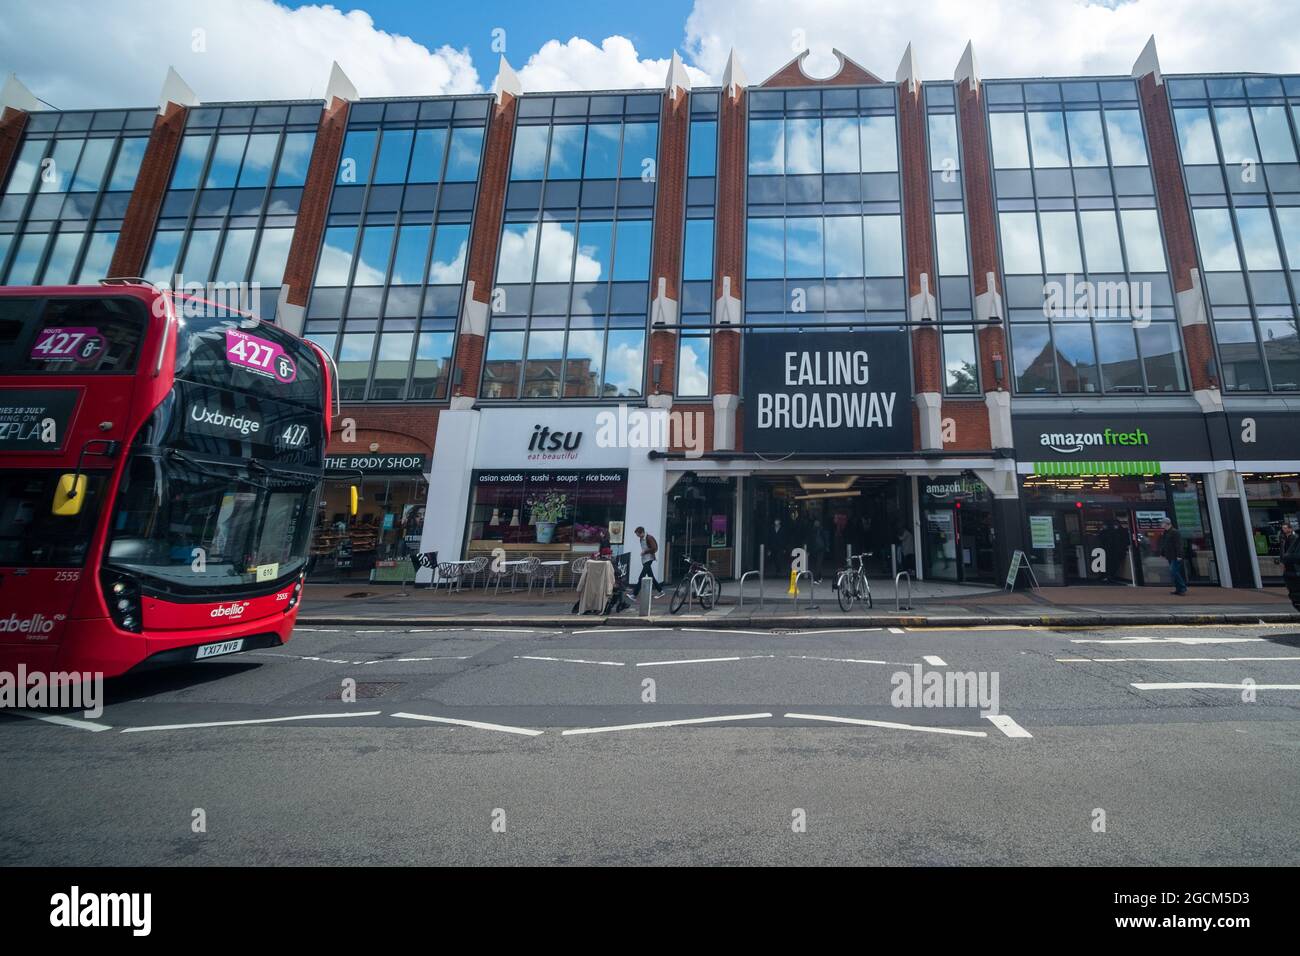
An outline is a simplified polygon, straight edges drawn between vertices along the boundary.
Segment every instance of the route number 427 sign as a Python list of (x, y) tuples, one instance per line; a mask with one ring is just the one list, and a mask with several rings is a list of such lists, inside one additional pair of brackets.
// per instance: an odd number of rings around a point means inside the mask
[(296, 366), (292, 358), (276, 343), (233, 329), (228, 329), (225, 334), (227, 362), (283, 384), (292, 383), (296, 378)]

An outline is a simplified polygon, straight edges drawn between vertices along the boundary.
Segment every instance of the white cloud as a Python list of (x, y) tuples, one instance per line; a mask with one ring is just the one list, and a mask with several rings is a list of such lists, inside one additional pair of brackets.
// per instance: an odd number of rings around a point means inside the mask
[(864, 5), (858, 0), (823, 0), (794, 4), (787, 0), (697, 0), (686, 24), (686, 46), (692, 62), (718, 80), (733, 45), (751, 82), (761, 82), (794, 57), (799, 30), (812, 52), (804, 65), (813, 76), (828, 76), (835, 68), (832, 46), (887, 81), (892, 81), (908, 41), (913, 42), (922, 76), (927, 79), (951, 78), (968, 39), (973, 41), (980, 73), (988, 77), (1063, 76), (1082, 74), (1128, 74), (1149, 35), (1156, 34), (1162, 69), (1167, 72), (1294, 71), (1300, 58), (1300, 34), (1282, 27), (1300, 18), (1300, 0), (1248, 5), (1231, 0), (1132, 0), (1102, 3), (1091, 0), (940, 0)]
[[(642, 59), (631, 41), (620, 35), (603, 39), (599, 47), (586, 39), (574, 37), (562, 43), (558, 40), (549, 40), (518, 71), (524, 92), (645, 88), (662, 89), (666, 83), (670, 59)], [(708, 77), (705, 72), (688, 65), (687, 70), (693, 83), (708, 83)]]
[(332, 60), (337, 60), (363, 96), (408, 95), (478, 92), (482, 87), (468, 51), (444, 46), (432, 51), (407, 37), (377, 29), (370, 15), (358, 9), (345, 13), (332, 6), (307, 6), (292, 10), (268, 0), (125, 0), (91, 4), (69, 0), (44, 0), (40, 3), (9, 4), (0, 25), (0, 62), (5, 72), (15, 71), (34, 93), (60, 109), (117, 106), (146, 106), (156, 103), (167, 65), (173, 65), (203, 101), (322, 97)]

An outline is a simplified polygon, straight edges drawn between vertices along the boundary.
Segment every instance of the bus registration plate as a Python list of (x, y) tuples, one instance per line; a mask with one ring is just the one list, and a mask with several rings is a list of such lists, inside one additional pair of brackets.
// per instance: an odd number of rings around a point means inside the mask
[(196, 653), (196, 660), (200, 660), (237, 652), (241, 650), (244, 643), (243, 639), (199, 646)]

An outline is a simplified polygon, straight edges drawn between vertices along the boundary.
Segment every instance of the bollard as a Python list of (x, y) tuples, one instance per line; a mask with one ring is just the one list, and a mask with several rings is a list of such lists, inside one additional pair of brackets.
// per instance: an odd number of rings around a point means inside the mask
[(638, 594), (638, 612), (641, 617), (650, 617), (653, 597), (653, 590), (651, 586), (647, 585), (641, 588)]

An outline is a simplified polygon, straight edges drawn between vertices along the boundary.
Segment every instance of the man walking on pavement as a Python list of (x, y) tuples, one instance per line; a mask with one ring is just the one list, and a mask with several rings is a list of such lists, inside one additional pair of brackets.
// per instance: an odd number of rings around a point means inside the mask
[(1161, 556), (1168, 560), (1174, 589), (1172, 593), (1181, 596), (1186, 595), (1188, 587), (1183, 569), (1183, 544), (1181, 535), (1172, 525), (1172, 520), (1167, 517), (1162, 520), (1163, 533), (1159, 546)]
[(646, 576), (650, 577), (656, 598), (663, 596), (664, 592), (662, 585), (654, 576), (653, 565), (657, 555), (658, 546), (655, 538), (647, 533), (643, 527), (638, 526), (634, 532), (640, 543), (640, 551), (642, 566), (641, 571), (633, 591), (633, 596), (638, 596), (642, 581)]

